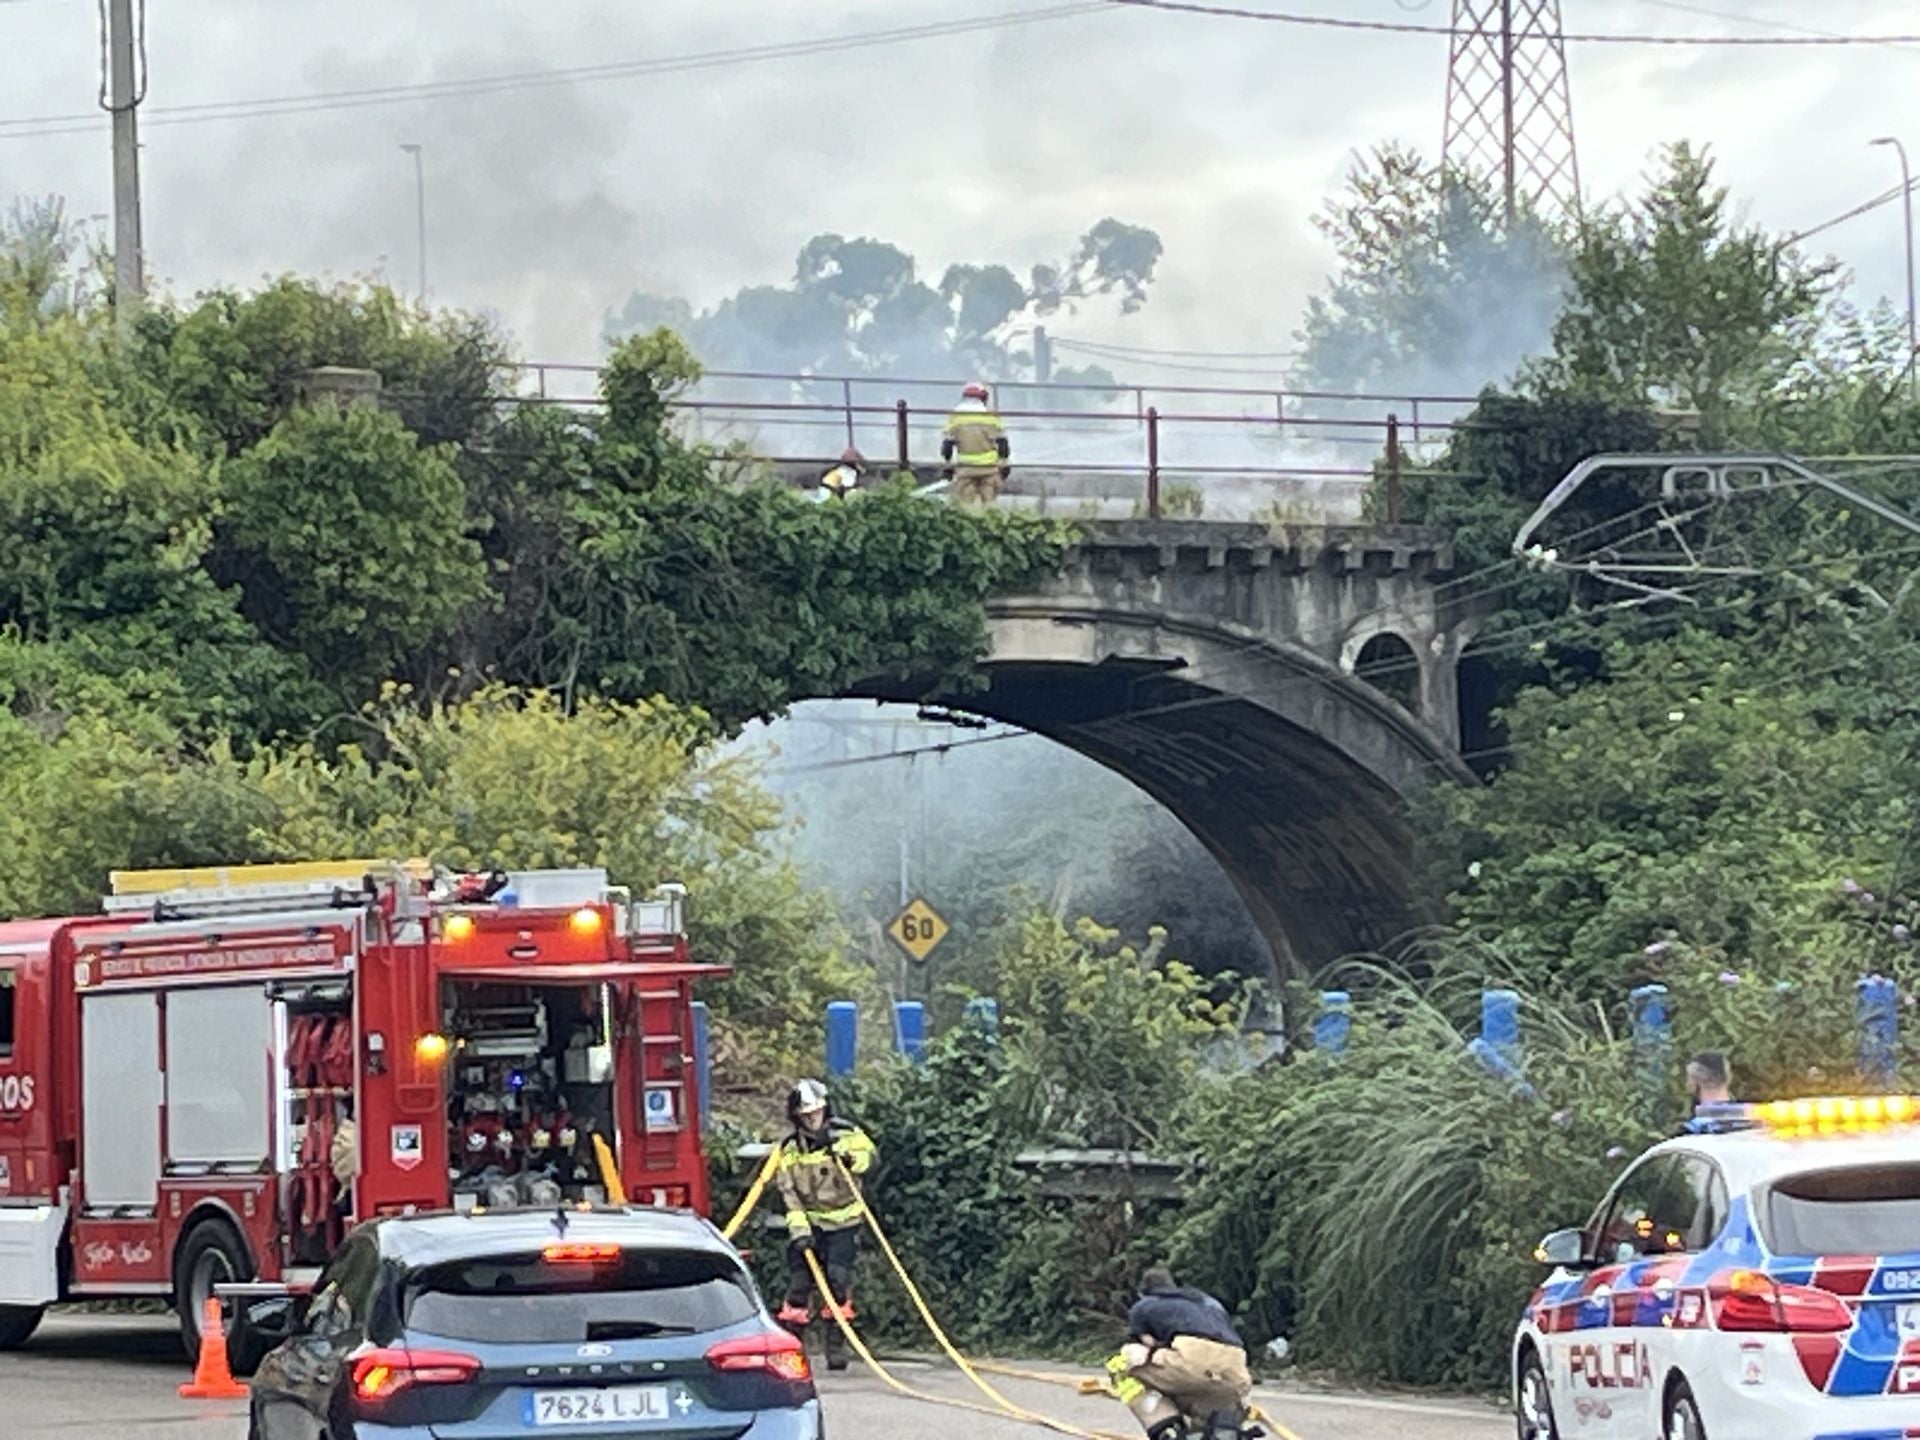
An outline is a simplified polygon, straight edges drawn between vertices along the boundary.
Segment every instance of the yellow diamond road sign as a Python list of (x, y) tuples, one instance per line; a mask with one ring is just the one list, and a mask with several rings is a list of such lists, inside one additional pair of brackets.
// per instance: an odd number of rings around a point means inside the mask
[(916, 897), (900, 910), (887, 926), (887, 932), (897, 945), (915, 960), (924, 961), (949, 933), (951, 927), (948, 922), (923, 899)]

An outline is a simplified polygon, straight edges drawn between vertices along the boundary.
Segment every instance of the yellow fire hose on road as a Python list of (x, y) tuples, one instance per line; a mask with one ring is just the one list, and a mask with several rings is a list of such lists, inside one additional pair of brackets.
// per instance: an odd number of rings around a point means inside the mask
[[(1010, 1418), (1082, 1440), (1139, 1440), (1112, 1432), (1090, 1430), (1029, 1411), (1002, 1396), (974, 1373), (968, 1376), (997, 1402), (992, 1406), (957, 1397), (939, 1395), (909, 1385), (892, 1374), (873, 1353), (857, 1333), (843, 1310), (829, 1299), (825, 1308), (862, 1361), (889, 1388), (910, 1398), (998, 1418)], [(831, 1297), (832, 1292), (817, 1256), (811, 1249), (803, 1253), (821, 1295)], [(964, 1373), (970, 1369), (964, 1360), (959, 1360)]]
[(765, 1160), (737, 1209), (722, 1230), (723, 1237), (732, 1241), (749, 1216), (758, 1205), (777, 1167), (780, 1147), (777, 1143), (771, 1147)]
[[(1011, 1418), (1081, 1440), (1138, 1440), (1137, 1436), (1087, 1429), (1033, 1412), (1008, 1398), (981, 1375), (981, 1371), (1070, 1388), (1082, 1395), (1102, 1394), (1118, 1399), (1110, 1382), (1094, 1379), (1081, 1380), (994, 1363), (970, 1361), (954, 1346), (884, 1232), (853, 1175), (842, 1164), (841, 1171), (860, 1206), (863, 1219), (939, 1348), (989, 1401), (990, 1405), (921, 1390), (897, 1378), (885, 1367), (855, 1331), (850, 1319), (832, 1299), (833, 1293), (816, 1254), (810, 1248), (803, 1253), (825, 1309), (865, 1365), (890, 1389), (909, 1398), (991, 1416)], [(772, 1148), (738, 1208), (722, 1230), (727, 1239), (733, 1239), (760, 1202), (778, 1164), (779, 1146)], [(1281, 1440), (1301, 1440), (1294, 1432), (1252, 1407), (1249, 1415)]]

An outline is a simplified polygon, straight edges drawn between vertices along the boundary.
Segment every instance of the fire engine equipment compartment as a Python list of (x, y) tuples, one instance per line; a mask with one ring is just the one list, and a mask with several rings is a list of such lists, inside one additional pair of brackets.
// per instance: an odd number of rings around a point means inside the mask
[(450, 1040), (447, 1079), (450, 1172), (456, 1209), (606, 1200), (593, 1146), (595, 1134), (614, 1147), (616, 1132), (613, 1043), (614, 993), (604, 984), (543, 985), (452, 979), (443, 986), (443, 1032)]

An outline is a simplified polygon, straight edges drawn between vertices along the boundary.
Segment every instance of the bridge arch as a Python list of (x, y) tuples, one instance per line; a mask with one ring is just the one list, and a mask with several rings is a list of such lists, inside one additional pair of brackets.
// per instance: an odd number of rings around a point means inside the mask
[(1347, 669), (1356, 677), (1416, 715), (1423, 714), (1422, 696), (1425, 686), (1425, 667), (1420, 656), (1406, 640), (1389, 629), (1382, 628), (1377, 630), (1358, 647)]
[[(1387, 943), (1424, 921), (1406, 801), (1429, 784), (1473, 779), (1457, 752), (1449, 665), (1468, 620), (1418, 598), (1432, 583), (1403, 567), (1327, 564), (1324, 536), (1308, 539), (1289, 565), (1230, 563), (1220, 548), (1220, 527), (1199, 522), (1204, 549), (1183, 568), (1178, 538), (1141, 535), (1139, 526), (1108, 526), (1077, 550), (1062, 575), (1029, 593), (996, 597), (988, 603), (991, 643), (978, 690), (957, 691), (912, 678), (869, 681), (854, 693), (872, 699), (940, 704), (1018, 726), (1057, 741), (1121, 774), (1174, 813), (1224, 867), (1267, 938), (1282, 974)], [(1345, 608), (1390, 609), (1395, 624), (1382, 629), (1423, 662), (1420, 694), (1446, 696), (1437, 725), (1354, 672), (1361, 648), (1344, 655), (1353, 628), (1330, 601), (1345, 592)], [(1296, 621), (1312, 610), (1324, 624), (1276, 627), (1271, 604), (1246, 603), (1261, 589), (1291, 591)]]

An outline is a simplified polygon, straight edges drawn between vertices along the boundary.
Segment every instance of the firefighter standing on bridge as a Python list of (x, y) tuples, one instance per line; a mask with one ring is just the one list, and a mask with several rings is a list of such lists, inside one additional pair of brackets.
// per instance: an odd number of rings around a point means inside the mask
[[(815, 1283), (807, 1259), (809, 1252), (819, 1260), (832, 1294), (823, 1298), (829, 1306), (839, 1306), (849, 1321), (854, 1314), (850, 1287), (864, 1210), (853, 1176), (869, 1174), (878, 1155), (872, 1139), (855, 1123), (832, 1115), (826, 1087), (815, 1079), (799, 1080), (787, 1096), (787, 1112), (793, 1128), (779, 1146), (774, 1178), (785, 1204), (790, 1278), (785, 1302), (777, 1317), (780, 1323), (799, 1335), (811, 1320)], [(846, 1369), (845, 1338), (838, 1324), (828, 1324), (827, 1357), (829, 1370)]]
[(991, 505), (997, 498), (1009, 472), (1010, 446), (1003, 423), (988, 404), (989, 393), (985, 385), (975, 381), (964, 388), (961, 399), (946, 422), (942, 444), (942, 458), (952, 482), (950, 495), (959, 504)]

